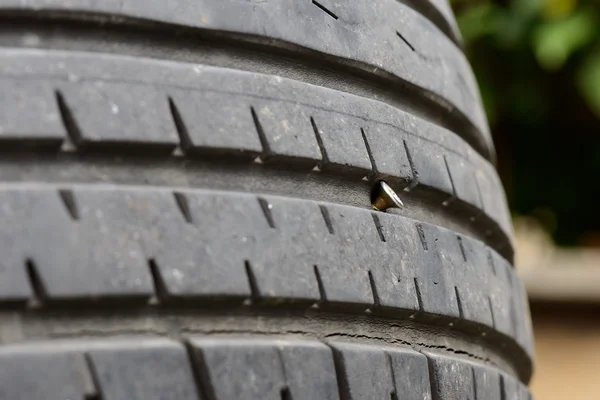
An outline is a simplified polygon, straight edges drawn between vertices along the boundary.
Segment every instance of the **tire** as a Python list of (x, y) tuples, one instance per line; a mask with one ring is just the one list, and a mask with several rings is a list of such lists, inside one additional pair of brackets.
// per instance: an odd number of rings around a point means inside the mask
[[(476, 83), (463, 52), (451, 10), (445, 0), (316, 1), (155, 0), (0, 0), (0, 181), (0, 400), (77, 399), (99, 400), (174, 399), (466, 399), (507, 400), (531, 398), (526, 386), (532, 374), (533, 343), (526, 295), (513, 267), (512, 227), (503, 189), (493, 165), (494, 152)], [(381, 213), (371, 210), (371, 191), (383, 179), (401, 196), (406, 208)]]

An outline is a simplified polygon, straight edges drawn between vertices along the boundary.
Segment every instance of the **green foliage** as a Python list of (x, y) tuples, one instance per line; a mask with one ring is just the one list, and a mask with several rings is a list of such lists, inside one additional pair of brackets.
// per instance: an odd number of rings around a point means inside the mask
[(505, 1), (467, 0), (452, 0), (469, 58), (476, 74), (500, 158), (499, 167), (514, 211), (552, 221), (552, 232), (560, 243), (570, 244), (586, 242), (593, 232), (600, 233), (600, 214), (597, 210), (600, 186), (600, 0), (513, 0)]

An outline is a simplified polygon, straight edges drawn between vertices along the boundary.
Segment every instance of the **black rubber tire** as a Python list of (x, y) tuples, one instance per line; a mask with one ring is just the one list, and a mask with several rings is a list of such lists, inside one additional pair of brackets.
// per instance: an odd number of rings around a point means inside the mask
[[(0, 0), (0, 253), (0, 400), (303, 399), (464, 399), (507, 400), (531, 398), (526, 386), (532, 373), (533, 344), (526, 294), (512, 267), (512, 227), (502, 186), (492, 164), (494, 152), (477, 88), (446, 0), (272, 1), (210, 0)], [(383, 179), (401, 196), (405, 209), (378, 213), (371, 209), (371, 189)]]

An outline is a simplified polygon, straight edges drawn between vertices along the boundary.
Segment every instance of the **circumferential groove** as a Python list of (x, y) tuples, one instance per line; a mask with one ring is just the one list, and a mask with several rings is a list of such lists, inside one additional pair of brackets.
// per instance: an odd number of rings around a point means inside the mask
[(330, 16), (336, 20), (338, 20), (338, 16), (321, 4), (316, 1), (317, 0), (312, 0), (312, 3)]

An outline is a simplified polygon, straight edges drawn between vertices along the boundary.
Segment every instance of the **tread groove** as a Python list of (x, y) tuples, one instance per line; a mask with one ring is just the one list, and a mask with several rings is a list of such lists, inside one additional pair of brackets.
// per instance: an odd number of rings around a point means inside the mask
[(334, 347), (330, 345), (333, 357), (335, 372), (338, 386), (339, 400), (351, 400), (350, 389), (348, 378), (345, 372), (345, 368), (341, 352)]
[(331, 217), (327, 208), (325, 205), (320, 204), (319, 207), (320, 211), (322, 215), (327, 228), (330, 234), (335, 234), (334, 228), (332, 222)]
[(317, 283), (320, 297), (320, 301), (323, 303), (327, 302), (327, 298), (325, 288), (319, 269), (317, 265), (313, 266), (315, 276)]
[(410, 150), (407, 144), (406, 140), (403, 140), (403, 143), (409, 164), (411, 170), (412, 178), (410, 182), (403, 190), (409, 192), (413, 189), (419, 184), (418, 177), (419, 173), (416, 169)]
[(370, 162), (372, 167), (373, 175), (377, 175), (378, 171), (375, 160), (373, 155), (372, 150), (365, 133), (364, 128), (360, 127), (362, 137), (367, 151)]
[(460, 235), (456, 235), (458, 243), (463, 259), (465, 263), (467, 262), (467, 258), (466, 253), (465, 251), (462, 237)]
[(499, 384), (500, 394), (500, 399), (503, 400), (507, 400), (506, 388), (505, 383), (504, 375), (502, 374), (500, 374)]
[(156, 295), (159, 300), (163, 300), (168, 296), (168, 292), (166, 283), (165, 283), (163, 278), (159, 267), (156, 262), (155, 258), (149, 258), (148, 261), (148, 265), (151, 275)]
[(418, 235), (423, 248), (426, 252), (429, 250), (425, 235), (421, 224), (417, 223), (418, 224), (415, 224)]
[(491, 251), (489, 249), (487, 252), (487, 258), (488, 262), (491, 267), (492, 273), (493, 271), (494, 276), (497, 276), (497, 272), (496, 268)]
[(46, 289), (40, 275), (36, 263), (31, 259), (29, 258), (25, 260), (25, 264), (27, 275), (29, 281), (33, 296), (34, 301), (42, 302), (48, 298)]
[(173, 195), (178, 208), (185, 221), (190, 224), (194, 223), (192, 216), (191, 211), (187, 197), (184, 193), (178, 192), (173, 192)]
[(80, 218), (77, 205), (73, 191), (69, 189), (58, 189), (58, 193), (65, 208), (73, 221), (78, 221)]
[(245, 269), (250, 289), (251, 296), (251, 300), (256, 301), (262, 298), (259, 287), (257, 279), (252, 268), (251, 264), (249, 260), (244, 260)]
[(419, 279), (415, 277), (413, 280), (414, 280), (415, 292), (416, 292), (419, 309), (420, 311), (424, 311), (423, 301), (421, 292), (418, 280)]
[(385, 236), (383, 232), (383, 228), (380, 220), (378, 215), (375, 213), (371, 213), (374, 223), (380, 239), (382, 242), (386, 242), (386, 240)]
[(176, 128), (176, 131), (179, 137), (180, 141), (180, 146), (181, 150), (185, 153), (189, 151), (193, 146), (187, 127), (184, 122), (180, 112), (176, 104), (172, 98), (168, 97), (169, 108)]
[(251, 106), (250, 109), (254, 124), (260, 141), (263, 148), (263, 154), (261, 155), (261, 159), (266, 160), (272, 153), (272, 151), (268, 140), (264, 131), (264, 129), (256, 112), (253, 106)]
[(490, 313), (492, 321), (492, 326), (495, 330), (496, 326), (495, 316), (491, 299), (491, 298), (488, 294), (488, 303), (490, 311)]
[(338, 20), (338, 16), (328, 9), (319, 3), (315, 0), (312, 0), (312, 3), (327, 14), (336, 20)]
[(319, 166), (330, 163), (326, 148), (324, 145), (321, 135), (321, 133), (317, 126), (315, 121), (313, 117), (310, 117), (311, 124), (314, 132), (317, 143), (321, 153), (322, 159), (322, 161)]
[(473, 392), (473, 400), (478, 400), (478, 394), (477, 381), (476, 376), (475, 367), (471, 367), (472, 382)]
[(261, 197), (258, 197), (258, 201), (262, 210), (266, 220), (270, 228), (275, 229), (276, 227), (272, 214), (271, 210), (272, 208), (272, 204), (268, 202), (268, 201)]
[(392, 361), (390, 353), (386, 353), (386, 358), (388, 365), (391, 377), (393, 388), (393, 389), (390, 394), (390, 400), (399, 400), (397, 394), (397, 384), (395, 375)]
[(452, 195), (447, 199), (442, 202), (442, 206), (447, 206), (451, 203), (457, 199), (456, 188), (455, 184), (454, 179), (450, 170), (446, 155), (443, 156), (445, 167), (446, 165), (446, 170), (451, 184), (452, 190)]
[(409, 41), (398, 31), (396, 31), (397, 36), (398, 36), (414, 53), (415, 49)]
[(84, 353), (83, 357), (91, 379), (93, 387), (94, 387), (95, 393), (90, 393), (86, 395), (84, 400), (104, 400), (104, 394), (102, 393), (102, 389), (99, 380), (97, 372), (92, 359), (88, 353)]
[(378, 307), (381, 305), (379, 296), (372, 271), (368, 270), (368, 276), (374, 303), (373, 304)]
[(198, 399), (216, 400), (215, 391), (208, 372), (208, 368), (202, 354), (198, 354), (196, 350), (192, 345), (189, 340), (184, 340), (184, 343), (193, 377), (194, 384), (198, 395)]
[(456, 297), (457, 304), (459, 312), (459, 317), (462, 319), (464, 319), (464, 312), (460, 294), (459, 290), (457, 286), (454, 286), (454, 289)]
[(59, 112), (68, 137), (73, 145), (77, 148), (83, 148), (83, 137), (80, 129), (69, 106), (64, 98), (63, 94), (58, 90), (55, 91), (55, 96), (58, 107)]
[(435, 370), (434, 362), (431, 357), (427, 356), (427, 360), (429, 373), (429, 379), (431, 395), (431, 400), (442, 400), (440, 394), (437, 383), (438, 378), (437, 374)]
[(291, 393), (288, 387), (283, 387), (280, 392), (280, 396), (281, 400), (293, 400)]

